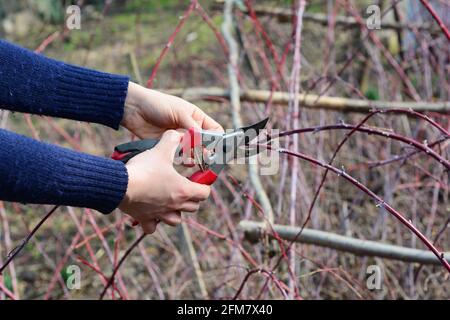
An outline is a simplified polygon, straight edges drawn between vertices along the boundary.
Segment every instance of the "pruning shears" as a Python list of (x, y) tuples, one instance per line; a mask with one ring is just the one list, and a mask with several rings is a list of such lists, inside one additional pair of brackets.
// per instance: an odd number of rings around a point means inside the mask
[[(262, 150), (259, 148), (248, 148), (249, 143), (256, 138), (265, 127), (269, 119), (266, 119), (251, 125), (237, 129), (231, 132), (225, 133), (209, 131), (194, 128), (190, 128), (181, 139), (178, 154), (189, 154), (194, 157), (195, 161), (199, 166), (200, 170), (191, 175), (189, 179), (194, 182), (207, 185), (213, 184), (222, 170), (224, 169), (229, 162), (242, 156), (246, 158), (257, 154)], [(134, 141), (116, 146), (111, 158), (125, 163), (135, 156), (156, 146), (160, 140), (156, 139), (146, 139), (144, 140)]]

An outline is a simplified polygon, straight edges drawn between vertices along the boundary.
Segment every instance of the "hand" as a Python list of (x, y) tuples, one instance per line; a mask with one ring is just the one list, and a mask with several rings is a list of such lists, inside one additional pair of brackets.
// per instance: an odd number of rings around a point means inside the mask
[(180, 98), (153, 90), (147, 89), (132, 82), (129, 82), (128, 92), (125, 103), (124, 115), (121, 124), (141, 139), (148, 138), (155, 138), (159, 137), (168, 129), (188, 129), (192, 127), (199, 127), (206, 130), (219, 131), (224, 131), (221, 126), (196, 106)]
[(169, 225), (175, 226), (181, 222), (181, 212), (196, 212), (199, 208), (200, 202), (208, 198), (210, 191), (210, 187), (192, 182), (178, 173), (173, 166), (173, 160), (182, 136), (178, 131), (168, 130), (163, 135), (159, 143), (152, 149), (144, 152), (129, 160), (126, 166), (129, 177), (128, 187), (124, 198), (118, 208), (128, 214), (138, 222), (147, 234), (153, 233), (156, 229), (158, 222), (162, 221)]

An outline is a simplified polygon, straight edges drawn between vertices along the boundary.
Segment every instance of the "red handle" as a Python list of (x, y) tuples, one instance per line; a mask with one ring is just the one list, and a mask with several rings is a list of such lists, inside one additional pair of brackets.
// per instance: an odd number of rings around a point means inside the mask
[(129, 153), (122, 153), (116, 150), (112, 153), (111, 158), (115, 160), (119, 160), (119, 161), (126, 157)]
[[(188, 148), (192, 153), (192, 148), (202, 145), (202, 137), (201, 133), (198, 129), (191, 127), (186, 133), (182, 140), (183, 148)], [(206, 185), (211, 185), (217, 180), (217, 175), (214, 171), (210, 170), (204, 171), (198, 171), (191, 175), (189, 179), (193, 182)], [(193, 157), (193, 154), (190, 155)]]
[(206, 185), (211, 185), (216, 181), (217, 177), (216, 173), (214, 171), (210, 170), (205, 170), (207, 171), (198, 171), (191, 175), (189, 179), (193, 182)]

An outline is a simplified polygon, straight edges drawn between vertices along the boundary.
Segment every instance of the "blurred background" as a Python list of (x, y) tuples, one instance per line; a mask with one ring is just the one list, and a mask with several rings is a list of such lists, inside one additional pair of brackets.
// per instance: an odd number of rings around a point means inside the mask
[[(227, 20), (223, 18), (228, 6), (222, 1), (201, 1), (195, 6), (186, 0), (120, 0), (72, 1), (50, 0), (0, 0), (0, 34), (2, 38), (55, 59), (112, 73), (127, 74), (135, 82), (179, 95), (197, 104), (225, 127), (233, 128), (232, 113), (237, 111), (230, 103), (229, 95), (242, 93), (239, 116), (244, 124), (256, 122), (266, 116), (270, 117), (270, 127), (281, 131), (303, 128), (313, 128), (308, 132), (279, 139), (282, 146), (327, 162), (349, 130), (318, 130), (317, 126), (350, 124), (357, 126), (373, 108), (414, 106), (445, 129), (449, 130), (450, 70), (450, 41), (421, 1), (362, 0), (272, 1), (234, 1)], [(242, 224), (243, 220), (299, 227), (307, 221), (306, 228), (349, 237), (406, 247), (427, 250), (420, 240), (376, 202), (347, 181), (330, 172), (312, 210), (311, 206), (324, 172), (321, 167), (280, 154), (280, 168), (276, 175), (253, 177), (246, 166), (230, 166), (215, 186), (210, 199), (195, 216), (189, 216), (184, 228), (161, 226), (155, 235), (148, 236), (134, 248), (116, 275), (115, 290), (105, 296), (110, 299), (248, 298), (281, 299), (450, 299), (450, 276), (441, 265), (406, 262), (340, 251), (327, 247), (298, 243), (284, 257), (284, 251), (290, 242), (269, 240), (264, 236), (249, 236)], [(434, 159), (406, 144), (389, 138), (389, 133), (397, 133), (431, 147), (444, 159), (449, 159), (448, 137), (423, 119), (403, 114), (388, 113), (373, 116), (365, 125), (388, 135), (355, 132), (338, 153), (333, 165), (353, 176), (399, 211), (443, 251), (450, 251), (450, 211), (448, 170)], [(118, 210), (108, 217), (87, 209), (62, 207), (44, 224), (20, 256), (8, 267), (0, 281), (17, 299), (97, 299), (114, 267), (140, 234)], [(125, 129), (114, 131), (98, 125), (0, 111), (0, 127), (34, 138), (92, 154), (108, 157), (115, 146), (133, 138)], [(0, 203), (0, 262), (4, 262), (7, 255), (43, 217), (50, 206)], [(450, 29), (450, 4), (443, 0), (425, 1), (434, 9), (446, 27)], [(76, 4), (81, 11), (80, 29), (67, 29), (67, 8)], [(80, 268), (81, 284), (79, 289), (69, 289), (70, 265)], [(368, 266), (377, 266), (381, 273), (380, 287), (370, 288)], [(368, 32), (368, 21), (375, 21), (371, 5), (379, 8), (380, 28)], [(316, 96), (308, 100), (294, 98), (296, 90)], [(230, 60), (230, 40), (237, 44), (237, 55)], [(327, 103), (317, 103), (318, 95), (333, 98)], [(237, 77), (239, 87), (229, 89), (232, 77)], [(0, 299), (11, 299), (0, 289)]]

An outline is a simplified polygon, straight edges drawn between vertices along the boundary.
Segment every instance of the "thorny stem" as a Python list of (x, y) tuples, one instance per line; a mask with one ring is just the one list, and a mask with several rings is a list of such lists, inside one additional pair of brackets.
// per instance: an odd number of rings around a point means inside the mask
[(253, 269), (249, 271), (248, 271), (236, 293), (232, 299), (232, 300), (236, 300), (239, 296), (248, 280), (253, 274), (260, 273), (264, 274), (274, 282), (284, 297), (287, 298), (287, 295), (283, 289), (279, 284), (278, 280), (273, 276), (273, 272), (268, 271), (264, 269), (256, 268), (258, 269)]
[[(268, 227), (270, 232), (278, 243), (280, 247), (281, 257), (285, 259), (287, 263), (287, 267), (290, 277), (295, 280), (295, 275), (293, 271), (289, 262), (290, 261), (282, 239), (278, 234), (274, 228), (272, 222), (267, 219), (264, 214), (264, 211), (261, 205), (243, 189), (238, 180), (230, 174), (226, 176), (237, 186), (244, 197), (248, 199), (251, 203), (257, 210), (261, 217), (265, 222)], [(294, 287), (296, 296), (299, 297), (300, 295), (297, 287)]]
[[(338, 169), (333, 166), (301, 153), (295, 153), (286, 149), (277, 149), (275, 151), (302, 159), (333, 172), (339, 176), (344, 178), (368, 195), (377, 201), (377, 206), (383, 207), (395, 217), (418, 237), (435, 255), (450, 274), (450, 264), (444, 257), (444, 253), (438, 250), (430, 240), (408, 220), (399, 212), (392, 207), (372, 191), (360, 182), (348, 174), (343, 170)], [(270, 145), (263, 145), (269, 149), (272, 149)]]
[[(422, 114), (411, 110), (397, 109), (389, 109), (385, 110), (374, 110), (361, 120), (359, 124), (353, 127), (349, 133), (345, 137), (338, 146), (330, 159), (329, 164), (331, 165), (342, 147), (354, 132), (361, 128), (370, 118), (379, 113), (404, 113), (412, 115), (420, 118), (430, 123), (437, 128), (446, 135), (449, 136), (449, 134), (446, 130), (433, 120), (426, 116)], [(317, 200), (320, 192), (325, 182), (328, 172), (327, 168), (324, 174), (323, 173), (322, 179), (317, 189), (312, 202), (310, 206), (307, 218), (304, 223), (300, 231), (299, 237), (302, 231), (311, 218), (312, 211)]]
[(420, 0), (432, 16), (436, 21), (441, 29), (445, 35), (448, 41), (450, 41), (450, 32), (444, 23), (441, 19), (436, 12), (428, 2), (427, 0)]
[[(419, 150), (428, 154), (435, 159), (440, 163), (448, 170), (450, 170), (450, 162), (442, 156), (436, 152), (430, 147), (437, 142), (429, 145), (420, 143), (415, 140), (410, 138), (390, 131), (382, 130), (372, 127), (365, 126), (357, 127), (358, 126), (342, 123), (344, 124), (340, 124), (319, 126), (297, 129), (282, 132), (276, 137), (281, 137), (288, 136), (293, 134), (297, 134), (309, 132), (317, 132), (322, 131), (339, 129), (348, 130), (353, 130), (370, 134), (378, 135), (384, 137), (400, 141), (413, 146)], [(446, 139), (450, 138), (449, 136)]]
[(245, 4), (249, 12), (249, 14), (255, 26), (255, 30), (256, 30), (261, 34), (264, 41), (267, 47), (271, 53), (273, 58), (279, 79), (286, 81), (284, 79), (282, 69), (282, 65), (277, 52), (274, 47), (273, 43), (270, 38), (266, 31), (261, 24), (251, 4), (251, 0), (245, 0)]
[(215, 36), (221, 47), (226, 59), (228, 60), (228, 56), (229, 52), (228, 47), (224, 38), (220, 32), (216, 27), (211, 19), (207, 13), (204, 9), (200, 4), (201, 3), (197, 3), (196, 11), (205, 22), (208, 25), (215, 35)]
[[(381, 113), (403, 113), (412, 115), (422, 119), (428, 122), (441, 131), (446, 137), (450, 136), (447, 130), (446, 130), (441, 126), (433, 120), (427, 116), (412, 110), (398, 109), (388, 109), (384, 110), (375, 110), (370, 113), (357, 125), (352, 127), (351, 131), (348, 133), (338, 146), (333, 154), (328, 166), (335, 168), (331, 166), (333, 162), (339, 151), (352, 134), (361, 128), (370, 118), (376, 114)], [(288, 251), (292, 247), (296, 240), (300, 237), (303, 230), (305, 228), (311, 217), (312, 211), (317, 200), (321, 189), (325, 182), (329, 169), (325, 166), (326, 170), (322, 177), (321, 181), (318, 188), (315, 193), (309, 209), (308, 215), (299, 232), (290, 243), (288, 247)], [(282, 261), (282, 256), (277, 261), (275, 265), (271, 270), (276, 270)], [(444, 262), (448, 264), (447, 260)], [(283, 133), (286, 135), (289, 133)], [(267, 147), (270, 149), (270, 146)]]
[[(450, 218), (449, 216), (443, 225), (440, 231), (439, 230), (433, 240), (433, 244), (436, 245), (442, 235), (443, 235), (447, 228), (450, 224)], [(424, 264), (421, 264), (417, 269), (414, 276), (414, 281), (416, 281), (421, 271), (424, 266)]]
[[(403, 161), (421, 152), (421, 150), (416, 150), (399, 156), (398, 155), (386, 160), (381, 161), (371, 162), (368, 163), (370, 168), (373, 168), (382, 166), (395, 162), (399, 161)], [(427, 145), (431, 148), (449, 139), (448, 137), (442, 137)]]
[(145, 238), (146, 234), (144, 232), (140, 237), (136, 239), (134, 243), (130, 246), (122, 257), (117, 265), (114, 269), (113, 272), (110, 277), (101, 294), (100, 295), (99, 300), (103, 299), (106, 293), (109, 288), (113, 283), (116, 275), (121, 266), (129, 255), (138, 244)]
[(8, 254), (6, 262), (0, 267), (0, 275), (2, 274), (4, 270), (9, 264), (24, 248), (36, 232), (59, 207), (58, 205), (52, 208), (39, 222), (32, 230), (27, 236), (26, 238), (22, 240), (21, 244), (15, 248)]
[(255, 267), (259, 264), (251, 257), (250, 253), (243, 248), (242, 245), (229, 238), (224, 235), (212, 230), (190, 218), (186, 219), (186, 221), (191, 226), (195, 228), (208, 234), (218, 238), (218, 239), (226, 241), (228, 244), (232, 245), (236, 245), (241, 253), (248, 263)]
[(17, 297), (7, 288), (0, 282), (0, 291), (2, 291), (6, 296), (12, 300), (17, 300)]
[(177, 34), (179, 33), (182, 27), (186, 21), (187, 19), (196, 7), (197, 5), (197, 0), (192, 0), (188, 8), (180, 19), (180, 20), (175, 30), (171, 35), (169, 39), (164, 48), (157, 59), (156, 62), (153, 67), (152, 70), (151, 74), (147, 82), (147, 87), (150, 88), (153, 86), (153, 82), (155, 78), (160, 65), (164, 57), (173, 43)]
[[(96, 272), (98, 274), (99, 274), (107, 283), (108, 279), (102, 271), (97, 267), (88, 262), (87, 260), (79, 256), (78, 259), (79, 261)], [(113, 298), (114, 296), (114, 291), (118, 293), (119, 297), (122, 299), (124, 299), (123, 295), (114, 283), (114, 281), (113, 280), (112, 287), (113, 291), (112, 294)]]
[[(412, 110), (396, 109), (388, 109), (386, 110), (375, 110), (370, 113), (360, 121), (360, 123), (353, 127), (340, 143), (334, 152), (329, 162), (330, 166), (332, 164), (338, 153), (342, 147), (354, 132), (355, 132), (365, 124), (370, 118), (379, 113), (403, 113), (410, 114), (414, 116), (418, 117), (430, 123), (437, 128), (447, 136), (450, 136), (446, 130), (433, 120), (427, 116)], [(312, 202), (310, 206), (307, 218), (304, 223), (300, 231), (300, 234), (310, 219), (314, 206), (318, 198), (320, 192), (325, 182), (328, 172), (327, 168), (324, 174), (317, 190), (315, 194)]]

